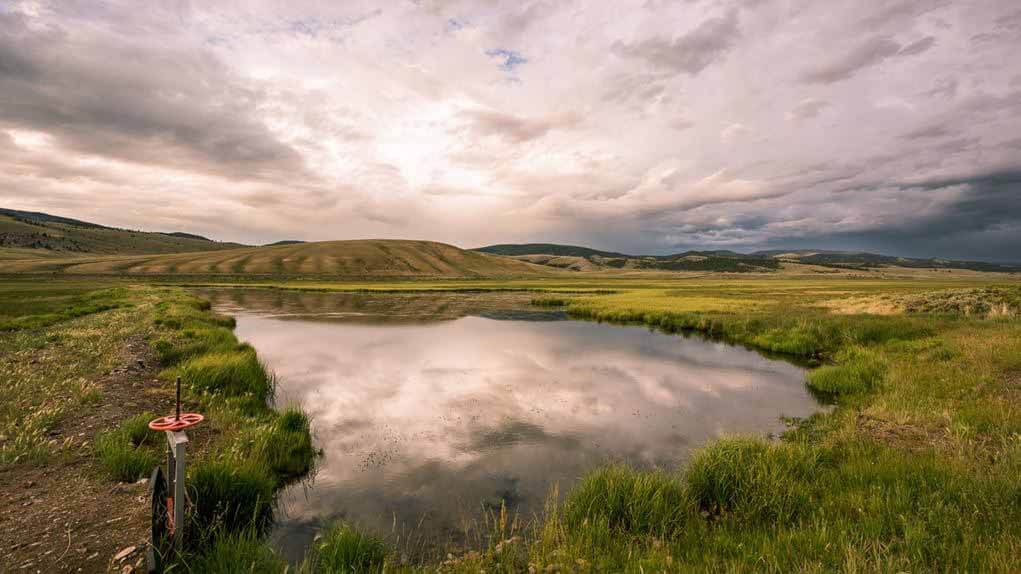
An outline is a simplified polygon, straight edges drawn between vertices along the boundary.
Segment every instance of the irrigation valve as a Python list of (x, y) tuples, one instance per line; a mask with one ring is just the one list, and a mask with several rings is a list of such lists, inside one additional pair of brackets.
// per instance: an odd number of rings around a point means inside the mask
[(181, 378), (176, 378), (176, 405), (174, 414), (151, 420), (148, 425), (153, 431), (165, 431), (168, 443), (165, 476), (160, 465), (153, 470), (151, 482), (152, 512), (152, 542), (148, 559), (150, 571), (162, 572), (163, 557), (173, 548), (181, 549), (184, 526), (186, 461), (185, 450), (188, 440), (185, 430), (203, 421), (204, 415), (197, 413), (181, 413)]

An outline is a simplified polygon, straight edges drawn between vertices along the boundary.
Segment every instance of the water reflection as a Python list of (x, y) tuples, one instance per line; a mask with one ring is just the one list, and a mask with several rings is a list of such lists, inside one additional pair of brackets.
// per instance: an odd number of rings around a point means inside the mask
[[(313, 415), (315, 436), (325, 455), (311, 490), (296, 486), (284, 494), (284, 512), (275, 537), (286, 555), (299, 556), (320, 522), (342, 517), (381, 530), (422, 523), (429, 532), (456, 535), (463, 518), (477, 513), (484, 504), (499, 508), (501, 501), (526, 515), (538, 509), (554, 481), (566, 488), (587, 470), (607, 461), (625, 461), (642, 466), (675, 467), (693, 447), (721, 433), (782, 431), (781, 416), (806, 416), (818, 407), (804, 387), (802, 369), (735, 346), (650, 332), (643, 328), (570, 321), (496, 320), (482, 316), (503, 309), (526, 311), (512, 296), (499, 302), (429, 301), (381, 296), (319, 294), (313, 303), (298, 301), (303, 295), (277, 292), (270, 298), (217, 294), (216, 305), (236, 313), (238, 337), (253, 344), (279, 378), (278, 400), (300, 402)], [(439, 309), (443, 321), (429, 321), (430, 312)]]

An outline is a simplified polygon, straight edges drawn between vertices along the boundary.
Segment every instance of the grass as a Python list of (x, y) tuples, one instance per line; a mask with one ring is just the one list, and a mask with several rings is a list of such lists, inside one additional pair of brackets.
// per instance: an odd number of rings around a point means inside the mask
[(811, 389), (825, 396), (838, 396), (869, 392), (881, 383), (887, 369), (885, 361), (877, 351), (862, 346), (852, 346), (839, 351), (834, 358), (835, 364), (823, 366), (811, 372), (808, 377), (808, 384)]
[(389, 551), (385, 543), (377, 537), (363, 533), (345, 523), (338, 523), (323, 531), (320, 539), (314, 542), (298, 572), (313, 574), (355, 574), (383, 572)]
[(677, 477), (663, 472), (641, 472), (625, 466), (610, 466), (590, 473), (572, 490), (562, 510), (564, 523), (570, 528), (584, 528), (593, 525), (613, 531), (618, 531), (632, 535), (669, 536), (682, 527), (688, 504), (687, 492)]
[(160, 461), (159, 451), (156, 447), (160, 444), (160, 435), (148, 429), (148, 422), (156, 417), (151, 413), (143, 413), (123, 421), (118, 428), (100, 433), (95, 438), (95, 450), (102, 466), (111, 479), (123, 482), (133, 482), (141, 478), (145, 478)]
[[(314, 290), (528, 290), (563, 300), (565, 311), (577, 318), (642, 324), (680, 334), (695, 332), (762, 350), (808, 359), (817, 365), (807, 381), (813, 390), (834, 396), (836, 406), (798, 423), (780, 440), (732, 436), (704, 445), (680, 468), (648, 472), (618, 466), (596, 470), (522, 530), (503, 518), (491, 521), (491, 532), (449, 558), (404, 565), (380, 542), (370, 569), (384, 563), (387, 572), (443, 571), (448, 572), (606, 571), (611, 572), (959, 572), (1014, 572), (1021, 567), (1021, 321), (1012, 313), (994, 312), (1003, 293), (1012, 294), (1017, 285), (948, 280), (798, 279), (706, 279), (653, 280), (563, 279), (510, 281), (374, 283), (269, 282), (275, 287)], [(216, 373), (194, 377), (187, 386), (189, 400), (203, 402), (214, 442), (200, 461), (210, 534), (201, 553), (188, 557), (193, 571), (224, 571), (232, 561), (244, 568), (272, 572), (283, 566), (259, 541), (264, 497), (315, 460), (306, 417), (297, 411), (278, 412), (251, 399), (256, 389), (273, 387), (263, 368), (261, 376), (231, 333), (229, 322), (178, 290), (147, 288), (149, 304), (129, 290), (128, 301), (134, 305), (0, 335), (0, 364), (13, 371), (35, 356), (104, 356), (131, 332), (138, 317), (150, 304), (158, 351), (167, 358), (167, 378), (191, 365), (200, 374), (203, 356), (226, 354), (240, 371), (254, 373), (245, 385), (224, 384)], [(0, 443), (0, 457), (46, 450), (45, 429), (93, 389), (78, 381), (109, 366), (101, 360), (84, 366), (53, 359), (41, 365), (45, 379), (25, 369), (0, 375), (18, 406), (0, 405), (4, 434), (20, 438)], [(889, 315), (847, 313), (860, 299), (895, 302)], [(337, 556), (350, 556), (349, 546), (361, 548), (356, 525), (341, 525)], [(301, 567), (312, 568), (319, 554), (332, 552), (325, 535)], [(989, 313), (974, 305), (990, 293)], [(904, 305), (912, 300), (950, 303)]]
[(273, 521), (273, 505), (276, 483), (273, 476), (264, 468), (255, 464), (240, 464), (233, 461), (215, 460), (204, 460), (194, 464), (188, 479), (188, 493), (192, 503), (189, 529), (200, 543), (207, 544), (220, 533), (237, 533), (248, 531), (264, 534)]

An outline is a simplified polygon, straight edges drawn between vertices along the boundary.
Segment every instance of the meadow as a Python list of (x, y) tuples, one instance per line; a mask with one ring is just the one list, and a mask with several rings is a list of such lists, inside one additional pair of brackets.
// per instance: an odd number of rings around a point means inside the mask
[[(545, 512), (538, 516), (487, 515), (470, 544), (420, 561), (408, 561), (400, 542), (387, 533), (358, 532), (357, 525), (336, 524), (316, 542), (304, 563), (289, 568), (307, 572), (418, 571), (467, 572), (740, 572), (1017, 571), (1021, 565), (1021, 288), (1014, 278), (963, 279), (740, 278), (718, 275), (679, 279), (555, 277), (512, 280), (347, 282), (268, 280), (245, 282), (245, 286), (336, 291), (519, 291), (530, 293), (534, 304), (562, 308), (577, 319), (642, 324), (681, 336), (706, 336), (813, 363), (806, 385), (834, 407), (807, 419), (789, 421), (789, 431), (777, 440), (749, 436), (723, 437), (702, 447), (684, 467), (645, 472), (617, 465), (595, 471), (569, 492), (551, 492)], [(96, 374), (113, 363), (117, 344), (140, 329), (158, 359), (161, 382), (181, 375), (191, 404), (209, 414), (208, 432), (196, 434), (199, 458), (193, 469), (195, 540), (180, 561), (182, 572), (283, 572), (287, 567), (261, 538), (272, 519), (272, 492), (314, 465), (315, 453), (306, 418), (296, 408), (278, 412), (266, 406), (273, 387), (254, 350), (236, 342), (231, 321), (179, 287), (108, 278), (100, 285), (88, 281), (4, 282), (0, 291), (0, 345), (4, 358), (0, 381), (17, 406), (0, 409), (0, 460), (5, 472), (54, 463), (64, 447), (47, 438), (70, 407), (96, 400)], [(131, 416), (99, 434), (92, 456), (105, 481), (126, 478), (151, 463), (151, 447)], [(32, 349), (52, 348), (55, 337), (77, 353), (87, 361), (54, 361), (53, 376), (27, 380), (21, 365)], [(188, 285), (224, 284), (221, 278), (187, 280)]]

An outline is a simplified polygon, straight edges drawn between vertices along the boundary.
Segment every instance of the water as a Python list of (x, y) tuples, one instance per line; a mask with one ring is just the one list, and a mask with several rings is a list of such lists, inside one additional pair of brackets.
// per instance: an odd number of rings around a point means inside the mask
[(529, 309), (526, 295), (416, 295), (305, 294), (281, 291), (224, 290), (208, 293), (217, 309), (237, 316), (237, 337), (252, 344), (278, 378), (277, 403), (298, 402), (311, 414), (316, 442), (325, 454), (312, 484), (297, 484), (284, 491), (274, 540), (286, 557), (299, 558), (321, 524), (341, 518), (381, 532), (404, 531), (440, 539), (458, 539), (465, 519), (479, 516), (483, 508), (498, 509), (501, 503), (527, 518), (537, 513), (554, 482), (565, 490), (589, 469), (614, 460), (645, 467), (677, 468), (693, 448), (722, 433), (776, 433), (784, 429), (781, 417), (804, 417), (819, 408), (804, 386), (804, 370), (739, 347), (630, 327), (566, 320), (562, 313)]

